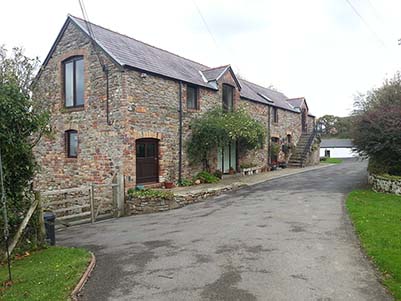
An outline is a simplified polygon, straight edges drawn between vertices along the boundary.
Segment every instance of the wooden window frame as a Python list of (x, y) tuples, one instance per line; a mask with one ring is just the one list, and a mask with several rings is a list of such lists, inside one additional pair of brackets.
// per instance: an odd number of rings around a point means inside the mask
[(273, 123), (277, 124), (279, 122), (278, 109), (275, 107), (272, 108), (273, 118)]
[(65, 144), (66, 154), (67, 158), (77, 158), (78, 156), (78, 151), (79, 143), (77, 140), (77, 144), (76, 155), (71, 155), (70, 143), (71, 135), (72, 134), (76, 134), (78, 139), (78, 131), (76, 130), (69, 130), (65, 131)]
[[(197, 86), (193, 85), (187, 84), (186, 97), (186, 102), (187, 110), (194, 111), (194, 110), (198, 110), (200, 109), (199, 102), (199, 90)], [(188, 104), (188, 91), (189, 87), (190, 89), (194, 89), (195, 97), (195, 106), (193, 107), (189, 107)]]
[[(62, 62), (63, 68), (63, 74), (62, 72), (64, 86), (63, 84), (64, 107), (67, 109), (84, 107), (85, 100), (83, 98), (83, 103), (78, 105), (77, 103), (76, 78), (76, 62), (82, 60), (83, 62), (84, 58), (82, 55), (76, 55), (78, 56), (73, 56), (66, 59)], [(73, 88), (73, 105), (69, 106), (67, 106), (66, 101), (67, 100), (66, 95), (66, 76), (65, 72), (66, 68), (64, 67), (69, 63), (73, 63), (73, 84), (72, 82)], [(85, 90), (85, 80), (84, 75), (85, 77), (85, 70), (83, 76), (84, 85), (83, 89)], [(84, 96), (83, 97), (85, 96), (85, 91), (82, 92), (84, 92)]]
[[(234, 92), (235, 88), (231, 85), (227, 84), (223, 84), (222, 87), (222, 103), (223, 111), (228, 112), (233, 112), (234, 110)], [(231, 105), (231, 109), (229, 109), (226, 105), (224, 99), (225, 101), (224, 94), (225, 96), (224, 91), (225, 87), (227, 87), (231, 89), (232, 93)]]

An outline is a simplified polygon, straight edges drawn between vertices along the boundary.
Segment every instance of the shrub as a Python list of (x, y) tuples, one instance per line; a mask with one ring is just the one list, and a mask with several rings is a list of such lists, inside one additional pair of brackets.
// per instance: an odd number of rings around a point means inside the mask
[(214, 175), (206, 171), (201, 171), (203, 172), (199, 172), (195, 177), (195, 180), (199, 179), (202, 183), (216, 183), (220, 181), (220, 179)]
[(240, 165), (240, 168), (243, 169), (252, 168), (257, 166), (256, 164), (252, 163), (244, 163)]
[(222, 179), (223, 174), (221, 170), (216, 170), (213, 174), (214, 176), (220, 179)]
[(185, 186), (183, 187), (188, 186), (192, 186), (194, 184), (192, 180), (188, 179), (183, 179), (179, 185), (180, 186)]
[[(35, 174), (39, 168), (35, 160), (32, 149), (44, 134), (48, 134), (50, 130), (47, 126), (49, 118), (48, 113), (39, 111), (30, 97), (31, 93), (30, 87), (38, 62), (37, 60), (26, 57), (20, 48), (14, 48), (10, 56), (4, 47), (0, 45), (0, 150), (2, 158), (4, 178), (4, 188), (6, 195), (10, 237), (13, 237), (26, 214), (34, 199), (31, 184)], [(29, 222), (18, 245), (24, 248), (33, 248), (41, 244), (41, 240), (38, 222), (39, 215), (37, 211)], [(0, 214), (0, 234), (4, 231), (4, 221), (3, 214)], [(0, 250), (4, 248), (1, 242)]]
[(141, 190), (129, 189), (127, 194), (131, 197), (136, 198), (146, 198), (159, 199), (170, 200), (174, 198), (174, 194), (172, 192), (168, 191), (159, 190), (153, 189), (147, 189)]
[(221, 108), (208, 111), (200, 117), (191, 122), (192, 133), (187, 145), (187, 149), (190, 160), (195, 163), (203, 162), (203, 168), (208, 171), (209, 165), (208, 161), (211, 154), (219, 147), (223, 147), (233, 142), (237, 142), (239, 152), (244, 152), (249, 150), (263, 147), (266, 137), (266, 130), (264, 125), (254, 119), (246, 112), (240, 109), (233, 112), (224, 112)]
[(388, 173), (392, 175), (401, 175), (401, 80), (401, 76), (398, 72), (392, 79), (385, 81), (382, 87), (368, 92), (367, 96), (360, 96), (355, 105), (354, 118), (354, 124), (352, 128), (352, 136), (356, 151), (361, 155), (370, 159), (370, 171), (374, 170), (381, 173)]

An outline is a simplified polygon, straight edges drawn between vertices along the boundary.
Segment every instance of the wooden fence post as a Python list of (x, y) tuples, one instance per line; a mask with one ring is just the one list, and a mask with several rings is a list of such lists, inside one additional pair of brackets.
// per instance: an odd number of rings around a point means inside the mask
[(23, 232), (28, 224), (29, 221), (37, 207), (39, 201), (40, 200), (35, 198), (35, 199), (24, 218), (17, 231), (10, 245), (9, 246), (9, 254), (11, 254), (17, 244), (23, 233)]
[(38, 215), (39, 235), (39, 240), (42, 244), (44, 242), (46, 237), (46, 233), (44, 221), (43, 211), (41, 195), (39, 191), (37, 191), (33, 194), (35, 195), (35, 200), (39, 200), (38, 201), (37, 209), (39, 213)]

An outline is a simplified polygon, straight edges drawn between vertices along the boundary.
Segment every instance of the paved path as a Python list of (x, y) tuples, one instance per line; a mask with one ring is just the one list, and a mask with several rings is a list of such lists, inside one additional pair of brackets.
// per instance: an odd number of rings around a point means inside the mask
[(343, 202), (347, 192), (366, 183), (365, 164), (353, 160), (342, 164), (274, 180), (218, 196), (208, 201), (165, 213), (123, 218), (75, 228), (59, 233), (59, 242), (65, 245), (86, 247), (95, 252), (99, 263), (83, 292), (83, 300), (392, 300), (378, 281), (373, 268), (362, 254), (345, 211)]

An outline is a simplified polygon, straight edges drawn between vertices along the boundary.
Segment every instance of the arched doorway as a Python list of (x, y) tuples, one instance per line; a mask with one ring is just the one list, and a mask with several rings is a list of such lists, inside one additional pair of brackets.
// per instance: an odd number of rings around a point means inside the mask
[(136, 142), (136, 184), (147, 183), (155, 183), (159, 181), (159, 142), (157, 139), (147, 138), (137, 139)]

